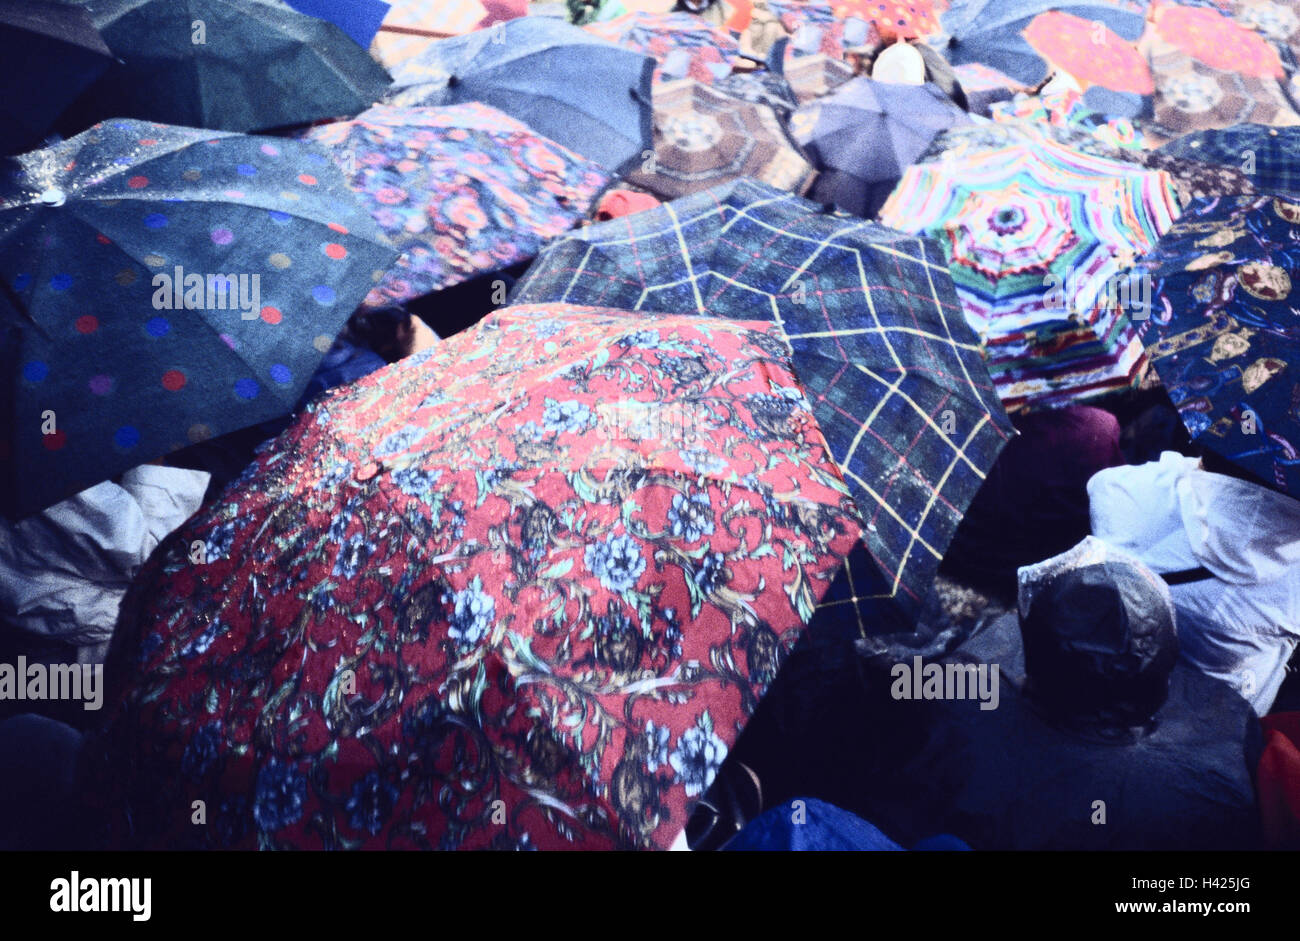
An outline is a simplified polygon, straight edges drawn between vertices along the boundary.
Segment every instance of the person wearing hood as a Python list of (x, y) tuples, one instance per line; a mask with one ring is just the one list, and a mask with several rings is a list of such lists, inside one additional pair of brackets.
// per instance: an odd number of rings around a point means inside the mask
[(1136, 466), (1111, 467), (1097, 472), (1087, 483), (1093, 535), (1110, 545), (1131, 553), (1167, 580), (1178, 616), (1181, 655), (1186, 662), (1239, 690), (1260, 716), (1269, 713), (1300, 637), (1300, 501), (1255, 483), (1205, 468), (1220, 466), (1212, 456), (1200, 460), (1166, 451), (1159, 460)]

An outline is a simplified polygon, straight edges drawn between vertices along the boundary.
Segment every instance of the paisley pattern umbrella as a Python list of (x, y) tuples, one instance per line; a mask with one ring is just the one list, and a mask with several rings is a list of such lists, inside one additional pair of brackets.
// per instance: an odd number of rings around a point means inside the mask
[(796, 371), (810, 394), (813, 411), (868, 523), (864, 546), (872, 559), (853, 572), (852, 601), (889, 597), (893, 608), (914, 617), (962, 514), (1012, 431), (981, 359), (978, 340), (962, 319), (960, 305), (936, 245), (845, 215), (823, 213), (815, 204), (747, 179), (630, 216), (578, 230), (548, 247), (516, 287), (511, 299), (521, 302), (562, 301), (608, 305), (639, 311), (691, 311), (740, 318), (770, 318), (781, 324), (792, 347)]
[(1046, 405), (1095, 394), (1131, 383), (1142, 365), (1141, 346), (1119, 301), (1123, 270), (1152, 246), (1178, 215), (1178, 203), (1169, 174), (1071, 150), (1046, 139), (972, 150), (953, 160), (911, 166), (880, 213), (881, 221), (896, 228), (930, 235), (942, 243), (969, 322), (987, 343), (991, 371), (1006, 406)]
[(1278, 197), (1263, 195), (1202, 201), (1194, 204), (1144, 261), (1154, 276), (1155, 310), (1143, 336), (1152, 362), (1192, 437), (1255, 475), (1261, 482), (1300, 497), (1300, 378), (1294, 365), (1300, 361), (1300, 320), (1297, 316), (1293, 280), (1300, 267), (1300, 203)]
[(599, 166), (538, 135), (527, 126), (486, 105), (468, 104), (433, 108), (374, 107), (353, 120), (315, 127), (305, 136), (330, 151), (380, 228), (402, 252), (398, 262), (370, 292), (365, 302), (373, 306), (398, 303), (531, 258), (545, 240), (567, 230), (583, 217), (612, 177)]
[(655, 14), (636, 12), (606, 22), (594, 23), (584, 27), (588, 32), (633, 51), (653, 57), (658, 64), (653, 76), (655, 83), (690, 78), (703, 83), (710, 83), (730, 73), (739, 52), (739, 44), (727, 31), (686, 13)]
[(24, 516), (171, 450), (289, 414), (344, 322), (396, 255), (322, 152), (309, 144), (121, 120), (104, 123), (52, 148), (25, 154), (0, 185), (0, 354), (5, 366), (0, 406), (0, 466), (5, 513)]
[(733, 97), (690, 79), (658, 86), (654, 93), (654, 152), (640, 167), (626, 174), (628, 181), (668, 200), (742, 177), (751, 177), (792, 192), (802, 192), (811, 180), (812, 168), (786, 134), (776, 113), (764, 104)]
[(615, 172), (632, 161), (639, 161), (651, 144), (651, 59), (602, 40), (584, 30), (546, 17), (521, 17), (468, 35), (433, 42), (397, 70), (387, 103), (403, 107), (434, 106), (479, 102), (497, 108), (565, 147)]
[[(788, 352), (774, 324), (551, 306), (500, 311), (473, 329), (313, 404), (219, 500), (159, 547), (127, 600), (119, 632), (127, 682), (106, 735), (90, 748), (107, 760), (105, 805), (138, 846), (268, 848), (667, 848), (682, 829), (862, 529), (855, 510), (788, 362)], [(188, 810), (193, 793), (208, 794), (208, 826), (192, 826)], [(201, 565), (190, 560), (195, 541), (207, 547)]]

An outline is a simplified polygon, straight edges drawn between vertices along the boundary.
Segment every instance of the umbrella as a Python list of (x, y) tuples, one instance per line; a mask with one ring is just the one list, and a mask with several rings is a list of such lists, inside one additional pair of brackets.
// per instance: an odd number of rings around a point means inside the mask
[(431, 40), (447, 38), (473, 31), (487, 17), (487, 9), (480, 0), (390, 0), (391, 9), (380, 26), (370, 48), (374, 57), (390, 70), (398, 70), (403, 64), (427, 48)]
[(1004, 403), (1009, 407), (1040, 406), (1088, 396), (1129, 384), (1142, 365), (1141, 349), (1126, 312), (1130, 298), (1120, 293), (1124, 268), (1151, 247), (1179, 213), (1169, 174), (1071, 150), (1042, 137), (1013, 144), (971, 150), (958, 158), (910, 167), (880, 213), (880, 221), (903, 230), (927, 234), (941, 241), (968, 319), (988, 345), (989, 367)]
[(1105, 2), (1059, 3), (1043, 0), (975, 0), (955, 6), (942, 16), (944, 28), (951, 35), (947, 52), (954, 65), (977, 63), (991, 67), (1028, 86), (1036, 86), (1048, 77), (1048, 64), (1023, 33), (1038, 15), (1055, 10), (1103, 27), (1120, 39), (1134, 42), (1142, 34), (1144, 19), (1141, 10)]
[(775, 112), (766, 105), (728, 95), (690, 79), (659, 85), (654, 92), (654, 152), (640, 167), (626, 174), (628, 181), (668, 200), (742, 177), (751, 177), (788, 191), (803, 191), (809, 181), (813, 170), (788, 137)]
[(844, 62), (826, 55), (819, 54), (786, 59), (782, 66), (781, 73), (789, 84), (800, 105), (829, 93), (854, 76), (853, 68)]
[(1049, 11), (1033, 18), (1023, 31), (1024, 38), (1050, 65), (1071, 75), (1085, 87), (1092, 85), (1140, 96), (1148, 96), (1155, 91), (1148, 64), (1136, 46), (1109, 30), (1104, 24), (1058, 11)]
[[(667, 848), (680, 831), (862, 528), (772, 324), (671, 316), (654, 318), (558, 305), (496, 312), (477, 327), (318, 402), (249, 468), (242, 480), (163, 545), (142, 574), (121, 621), (128, 681), (108, 737), (94, 748), (109, 755), (118, 788), (106, 804), (129, 813), (136, 843), (152, 846), (363, 848)], [(208, 795), (208, 826), (193, 827), (184, 813), (194, 792)], [(188, 561), (196, 540), (209, 547), (202, 566)]]
[(369, 48), (382, 22), (391, 9), (390, 4), (381, 0), (315, 0), (285, 0), (289, 5), (301, 13), (334, 23), (361, 48)]
[(0, 153), (15, 153), (37, 145), (63, 109), (108, 67), (112, 56), (86, 10), (47, 0), (15, 0), (0, 7), (0, 61), (4, 61), (7, 72), (5, 101), (0, 104)]
[(992, 104), (989, 109), (990, 116), (997, 122), (1031, 123), (1061, 127), (1085, 129), (1111, 146), (1127, 149), (1136, 149), (1142, 146), (1144, 138), (1131, 121), (1123, 117), (1109, 118), (1094, 111), (1087, 103), (1087, 98), (1072, 87), (1046, 90), (1034, 95), (1018, 94), (1009, 100)]
[(1278, 128), (1255, 124), (1242, 124), (1230, 128), (1197, 132), (1170, 142), (1160, 149), (1166, 153), (1237, 173), (1245, 172), (1256, 187), (1265, 192), (1283, 194), (1300, 195), (1300, 127)]
[(96, 27), (119, 62), (87, 90), (70, 109), (65, 123), (74, 131), (107, 117), (130, 117), (174, 124), (232, 131), (249, 131), (291, 126), (363, 110), (381, 96), (388, 84), (388, 74), (337, 26), (265, 0), (190, 0), (182, 5), (166, 0), (85, 0)]
[(789, 42), (775, 46), (773, 52), (780, 52), (775, 61), (788, 63), (797, 58), (824, 55), (838, 61), (843, 59), (846, 46), (877, 46), (882, 40), (871, 24), (863, 23), (845, 40), (846, 22), (836, 16), (830, 4), (808, 0), (768, 0), (768, 7), (777, 14), (782, 25), (792, 38)]
[(1300, 361), (1300, 339), (1291, 279), (1300, 268), (1300, 204), (1281, 197), (1260, 195), (1197, 201), (1143, 262), (1153, 276), (1154, 311), (1143, 338), (1153, 365), (1193, 438), (1254, 474), (1262, 482), (1300, 497), (1300, 394), (1294, 364)]
[(586, 26), (588, 32), (632, 51), (653, 57), (657, 64), (653, 78), (656, 83), (688, 77), (707, 84), (730, 73), (739, 52), (739, 45), (729, 32), (688, 13), (651, 14), (638, 12)]
[(771, 109), (784, 121), (799, 105), (795, 91), (786, 77), (779, 73), (763, 69), (752, 72), (737, 72), (716, 81), (711, 88), (731, 98), (759, 103)]
[(899, 39), (913, 39), (938, 33), (941, 28), (934, 6), (929, 0), (894, 0), (837, 0), (831, 5), (836, 16), (842, 18), (855, 17), (871, 24), (882, 40), (887, 42)]
[(396, 264), (366, 298), (369, 305), (395, 304), (531, 258), (545, 239), (570, 229), (588, 210), (611, 178), (601, 167), (544, 138), (525, 125), (488, 106), (472, 103), (434, 108), (374, 107), (352, 120), (314, 127), (305, 137), (328, 150), (341, 165), (378, 226), (403, 253)]
[(96, 126), (57, 146), (22, 156), (0, 190), (0, 347), (7, 366), (0, 410), (5, 512), (22, 517), (167, 451), (290, 413), (321, 357), (359, 301), (396, 256), (320, 151), (310, 145), (122, 120)]
[(812, 400), (813, 411), (868, 523), (865, 543), (881, 579), (873, 590), (914, 614), (965, 509), (1006, 440), (1013, 434), (983, 365), (978, 340), (962, 320), (959, 304), (936, 245), (848, 216), (822, 213), (815, 204), (750, 180), (742, 180), (643, 212), (578, 230), (548, 247), (510, 295), (515, 302), (562, 301), (608, 305), (632, 310), (696, 312), (733, 317), (773, 319), (782, 325), (794, 352), (796, 369)]
[(1282, 79), (1285, 73), (1277, 51), (1263, 36), (1214, 9), (1186, 6), (1162, 0), (1157, 0), (1151, 6), (1151, 28), (1155, 36), (1203, 64), (1217, 70), (1264, 79)]
[(401, 106), (440, 106), (475, 101), (495, 107), (564, 146), (612, 171), (642, 157), (651, 146), (651, 73), (653, 61), (598, 38), (581, 29), (547, 17), (524, 17), (461, 37), (436, 41), (398, 69), (388, 103)]
[(932, 84), (918, 86), (880, 83), (860, 76), (839, 87), (832, 94), (800, 108), (791, 121), (792, 136), (804, 149), (819, 172), (809, 196), (863, 217), (874, 216), (898, 181), (904, 168), (913, 163), (938, 133), (954, 125), (969, 123), (969, 116)]

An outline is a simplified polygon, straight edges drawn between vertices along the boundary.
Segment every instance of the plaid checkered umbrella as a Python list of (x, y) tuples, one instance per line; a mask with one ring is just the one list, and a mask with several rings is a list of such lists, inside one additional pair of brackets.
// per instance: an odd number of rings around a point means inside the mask
[(1280, 128), (1254, 124), (1243, 124), (1234, 127), (1193, 133), (1164, 145), (1160, 150), (1171, 155), (1230, 170), (1235, 173), (1245, 171), (1253, 185), (1263, 192), (1300, 195), (1300, 127)]
[(1142, 366), (1142, 348), (1121, 305), (1119, 277), (1137, 256), (1150, 249), (1178, 213), (1176, 194), (1167, 173), (1071, 150), (1045, 138), (975, 150), (946, 161), (910, 166), (879, 215), (882, 222), (904, 230), (931, 235), (942, 243), (969, 321), (988, 344), (991, 371), (1006, 406), (1045, 405), (1092, 395), (1129, 384)]
[(783, 326), (816, 416), (868, 524), (865, 544), (884, 577), (879, 590), (914, 613), (965, 509), (1012, 430), (994, 392), (974, 334), (966, 324), (940, 253), (933, 243), (840, 214), (825, 214), (813, 203), (750, 180), (741, 180), (651, 210), (576, 231), (550, 245), (515, 288), (515, 301), (562, 300), (634, 310), (683, 312), (775, 321)]
[(789, 139), (774, 109), (760, 102), (743, 100), (692, 80), (657, 85), (654, 94), (654, 156), (626, 175), (630, 182), (669, 200), (742, 177), (751, 177), (788, 191), (801, 192), (811, 180), (813, 169)]
[(593, 34), (635, 52), (651, 56), (658, 62), (653, 78), (655, 83), (685, 78), (708, 83), (729, 74), (739, 52), (739, 43), (726, 31), (688, 13), (659, 14), (635, 12), (604, 22), (590, 24), (583, 28)]
[(1142, 335), (1152, 362), (1192, 437), (1257, 476), (1261, 481), (1300, 498), (1300, 378), (1295, 369), (1300, 360), (1300, 336), (1293, 283), (1300, 268), (1300, 203), (1268, 195), (1253, 195), (1195, 202), (1143, 261), (1154, 277), (1154, 312)]

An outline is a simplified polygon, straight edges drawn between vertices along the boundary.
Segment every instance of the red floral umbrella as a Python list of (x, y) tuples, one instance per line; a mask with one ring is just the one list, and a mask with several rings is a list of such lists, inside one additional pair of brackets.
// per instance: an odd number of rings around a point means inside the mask
[(1149, 96), (1155, 91), (1152, 76), (1145, 58), (1134, 45), (1109, 29), (1102, 23), (1058, 11), (1049, 11), (1035, 17), (1023, 31), (1024, 37), (1037, 53), (1054, 66), (1068, 73), (1085, 86), (1096, 85), (1117, 91)]
[(842, 18), (856, 17), (874, 25), (882, 38), (887, 41), (918, 38), (940, 32), (941, 27), (933, 4), (928, 0), (836, 0), (831, 4), (835, 15)]
[(1152, 27), (1156, 35), (1208, 66), (1225, 71), (1262, 78), (1285, 78), (1285, 72), (1277, 51), (1262, 35), (1244, 26), (1225, 15), (1207, 7), (1188, 7), (1166, 2), (1156, 2), (1151, 9)]
[[(678, 833), (863, 529), (789, 362), (787, 348), (773, 323), (539, 305), (505, 309), (464, 333), (315, 403), (210, 509), (195, 517), (154, 554), (124, 606), (118, 669), (129, 677), (89, 767), (107, 806), (133, 827), (128, 843), (156, 847), (537, 848), (668, 847)], [(207, 802), (207, 827), (189, 823), (196, 794)]]

